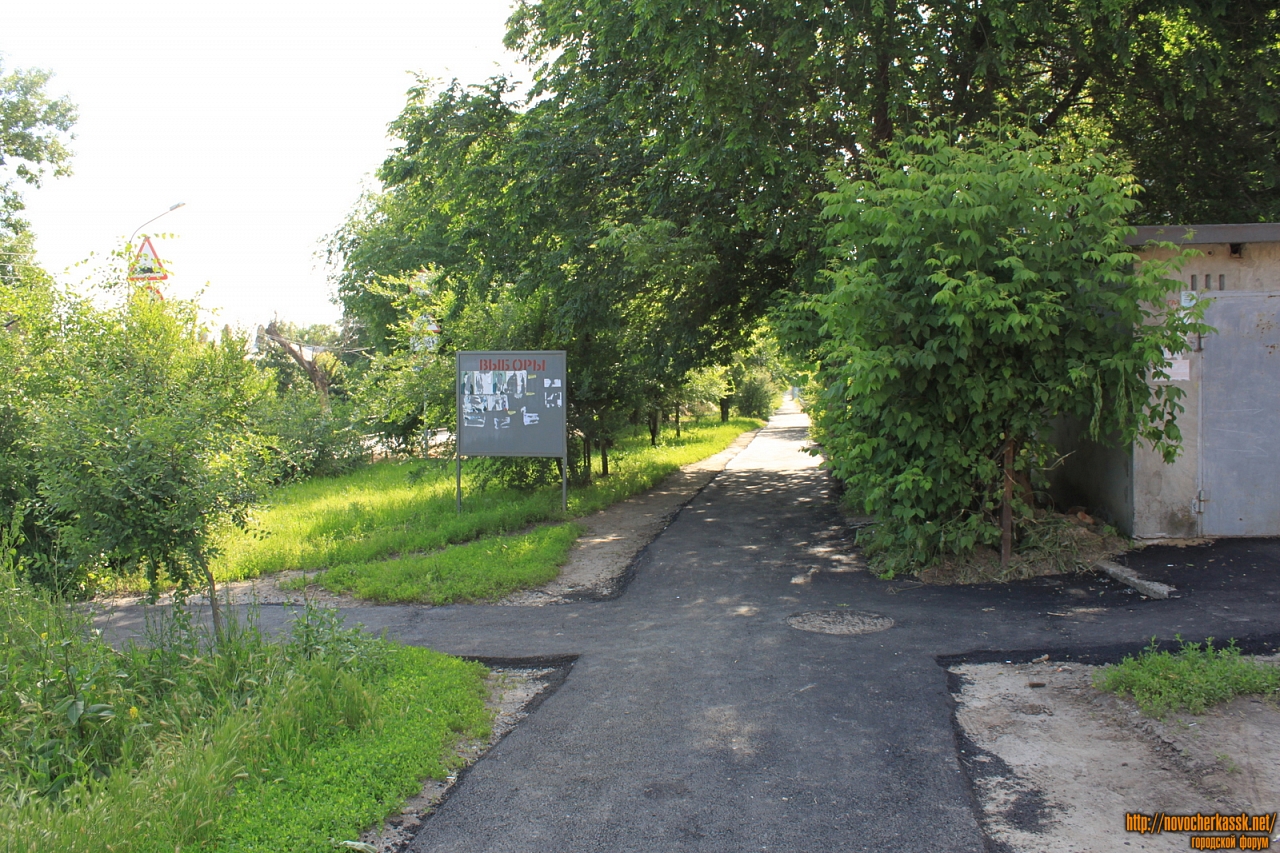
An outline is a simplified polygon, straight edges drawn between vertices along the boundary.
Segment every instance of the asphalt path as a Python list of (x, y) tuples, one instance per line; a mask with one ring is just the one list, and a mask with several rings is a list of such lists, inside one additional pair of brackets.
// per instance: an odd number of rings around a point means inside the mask
[[(1108, 579), (1091, 576), (958, 588), (879, 580), (864, 572), (841, 572), (832, 555), (848, 550), (848, 532), (829, 499), (829, 481), (809, 454), (806, 416), (784, 409), (677, 517), (643, 554), (625, 591), (614, 600), (536, 607), (353, 608), (347, 618), (402, 641), (486, 660), (573, 659), (562, 685), (471, 769), (412, 844), (414, 853), (433, 851), (982, 851), (987, 849), (968, 782), (958, 756), (945, 663), (958, 660), (1027, 660), (1049, 651), (1056, 659), (1113, 660), (1155, 637), (1245, 637), (1248, 651), (1272, 651), (1280, 637), (1280, 545), (1273, 542), (1234, 543), (1227, 549), (1151, 549), (1132, 558), (1180, 587), (1180, 598), (1153, 602)], [(872, 634), (837, 636), (795, 630), (786, 619), (800, 612), (853, 610), (890, 617), (894, 626)], [(263, 626), (278, 627), (291, 616), (288, 608), (262, 608)], [(129, 631), (137, 614), (121, 613), (113, 628)], [(1205, 572), (1228, 564), (1228, 580)], [(816, 568), (807, 584), (792, 581)]]

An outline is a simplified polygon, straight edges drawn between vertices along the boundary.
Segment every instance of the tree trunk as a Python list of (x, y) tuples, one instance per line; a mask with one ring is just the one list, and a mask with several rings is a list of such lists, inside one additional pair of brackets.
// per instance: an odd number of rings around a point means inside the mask
[(264, 330), (265, 335), (282, 347), (291, 358), (300, 366), (311, 381), (320, 396), (323, 408), (327, 413), (330, 409), (329, 394), (329, 381), (328, 377), (315, 361), (306, 357), (301, 346), (289, 341), (279, 334), (277, 325), (274, 320)]
[(608, 451), (608, 446), (610, 442), (606, 439), (601, 439), (599, 443), (601, 463), (601, 476), (606, 478), (609, 474)]
[(652, 408), (648, 414), (648, 429), (651, 440), (651, 446), (656, 447), (660, 432), (659, 413), (657, 408)]
[(590, 485), (591, 479), (592, 458), (591, 447), (592, 441), (590, 437), (584, 435), (583, 440), (584, 484)]
[(221, 647), (223, 643), (224, 634), (219, 602), (217, 598), (217, 592), (215, 579), (210, 567), (203, 553), (199, 553), (198, 558), (198, 563), (204, 573), (208, 589), (208, 594), (216, 644)]
[(891, 71), (894, 61), (892, 39), (898, 33), (896, 17), (897, 4), (891, 0), (883, 5), (882, 20), (873, 24), (877, 31), (871, 36), (874, 42), (875, 68), (871, 82), (872, 94), (871, 118), (872, 122), (872, 147), (877, 150), (892, 140), (894, 135), (893, 120), (890, 108)]
[(680, 418), (681, 412), (681, 407), (678, 401), (675, 406), (675, 414), (674, 418), (675, 422), (675, 432), (678, 439), (681, 435), (681, 422)]
[(1001, 567), (1006, 569), (1010, 562), (1012, 554), (1012, 525), (1013, 521), (1012, 504), (1014, 484), (1013, 468), (1014, 460), (1014, 442), (1012, 438), (1008, 438), (1005, 443), (1003, 458), (1004, 487), (1001, 520), (1002, 533), (1001, 546)]

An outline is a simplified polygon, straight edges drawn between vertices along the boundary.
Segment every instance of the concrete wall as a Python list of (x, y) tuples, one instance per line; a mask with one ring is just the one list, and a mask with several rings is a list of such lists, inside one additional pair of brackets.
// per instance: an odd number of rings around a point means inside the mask
[(1133, 456), (1131, 447), (1106, 446), (1088, 439), (1086, 425), (1073, 418), (1063, 418), (1054, 423), (1050, 440), (1064, 459), (1049, 472), (1050, 492), (1057, 506), (1064, 510), (1072, 506), (1083, 506), (1128, 536), (1133, 536), (1134, 508), (1133, 473)]
[[(1185, 392), (1180, 402), (1185, 408), (1176, 420), (1182, 435), (1182, 450), (1175, 463), (1165, 464), (1162, 457), (1139, 443), (1125, 451), (1100, 447), (1084, 437), (1080, 424), (1064, 422), (1057, 427), (1053, 439), (1060, 452), (1070, 454), (1064, 464), (1050, 475), (1054, 499), (1062, 506), (1080, 504), (1103, 515), (1126, 534), (1139, 539), (1193, 538), (1201, 535), (1201, 515), (1193, 509), (1201, 487), (1201, 393), (1202, 357), (1197, 351), (1187, 354), (1190, 379), (1171, 382)], [(1238, 243), (1238, 256), (1232, 255), (1230, 242), (1185, 244), (1201, 254), (1184, 262), (1176, 278), (1183, 282), (1183, 290), (1191, 290), (1194, 276), (1196, 293), (1213, 292), (1280, 292), (1280, 241)], [(1168, 259), (1178, 252), (1157, 249), (1137, 251), (1141, 259)], [(1170, 299), (1175, 301), (1179, 294), (1171, 292)]]
[[(1180, 272), (1175, 277), (1186, 283), (1186, 289), (1190, 289), (1191, 277), (1196, 276), (1196, 291), (1204, 290), (1205, 277), (1209, 276), (1212, 291), (1218, 291), (1220, 278), (1225, 290), (1251, 292), (1280, 291), (1280, 242), (1241, 243), (1241, 255), (1238, 259), (1231, 256), (1229, 243), (1187, 244), (1186, 248), (1198, 250), (1202, 255), (1185, 261)], [(1178, 253), (1163, 249), (1139, 250), (1139, 258), (1166, 259)]]
[(1174, 463), (1166, 464), (1161, 456), (1140, 443), (1135, 443), (1132, 454), (1134, 516), (1130, 535), (1137, 539), (1193, 538), (1200, 535), (1199, 516), (1192, 508), (1199, 486), (1200, 421), (1199, 416), (1199, 357), (1193, 353), (1191, 368), (1192, 381), (1173, 383), (1188, 389), (1189, 393), (1180, 400), (1185, 410), (1176, 420), (1183, 437), (1181, 453)]

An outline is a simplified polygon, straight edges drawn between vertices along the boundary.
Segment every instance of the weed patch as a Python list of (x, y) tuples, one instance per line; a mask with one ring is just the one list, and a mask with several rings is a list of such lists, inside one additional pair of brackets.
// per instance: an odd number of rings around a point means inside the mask
[(1242, 656), (1232, 640), (1226, 647), (1213, 648), (1212, 638), (1201, 644), (1184, 642), (1178, 637), (1180, 648), (1176, 653), (1159, 649), (1156, 640), (1137, 657), (1126, 657), (1121, 663), (1105, 667), (1095, 677), (1095, 687), (1122, 695), (1130, 695), (1147, 715), (1163, 718), (1170, 713), (1185, 710), (1199, 715), (1209, 707), (1242, 694), (1270, 694), (1280, 690), (1280, 668)]

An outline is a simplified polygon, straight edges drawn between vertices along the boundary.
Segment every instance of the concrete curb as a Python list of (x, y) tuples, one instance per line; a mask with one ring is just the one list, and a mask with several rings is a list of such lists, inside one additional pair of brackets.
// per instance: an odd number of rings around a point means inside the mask
[(1094, 568), (1105, 573), (1119, 582), (1131, 587), (1149, 598), (1156, 599), (1168, 599), (1171, 592), (1176, 592), (1176, 588), (1168, 585), (1144, 579), (1136, 572), (1129, 568), (1108, 560), (1100, 560), (1094, 564)]

